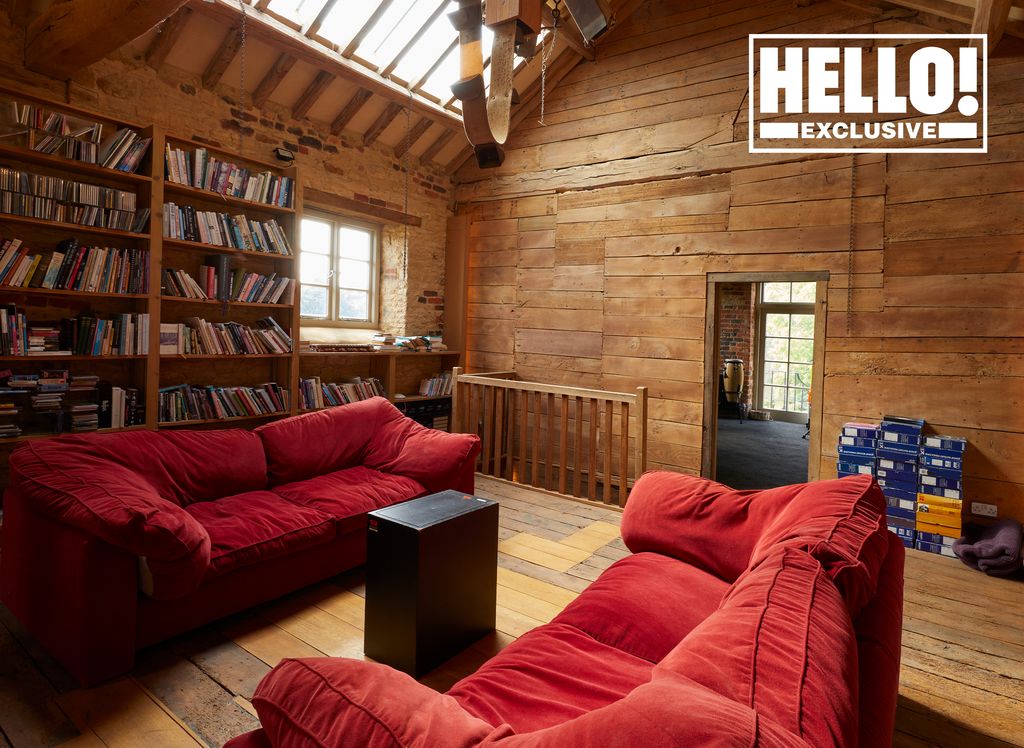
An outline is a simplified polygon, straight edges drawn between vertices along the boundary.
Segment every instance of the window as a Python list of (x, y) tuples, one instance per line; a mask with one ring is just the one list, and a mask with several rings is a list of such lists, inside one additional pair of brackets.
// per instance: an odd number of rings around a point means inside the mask
[(344, 218), (308, 212), (301, 224), (300, 279), (301, 283), (300, 310), (302, 318), (369, 327), (377, 322), (379, 227)]
[(762, 284), (760, 302), (760, 339), (761, 361), (760, 408), (784, 413), (805, 414), (809, 412), (808, 394), (810, 389), (814, 346), (814, 305), (816, 286), (815, 282), (776, 282)]

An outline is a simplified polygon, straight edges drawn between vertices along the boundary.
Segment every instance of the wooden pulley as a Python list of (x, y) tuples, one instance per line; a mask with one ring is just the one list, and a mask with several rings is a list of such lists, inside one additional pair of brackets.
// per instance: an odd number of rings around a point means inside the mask
[(541, 0), (490, 0), (487, 23), (494, 33), (491, 53), (491, 78), (489, 95), (485, 88), (483, 73), (483, 54), (481, 37), (484, 20), (482, 0), (459, 0), (459, 9), (448, 16), (459, 34), (460, 54), (460, 79), (452, 88), (453, 95), (462, 103), (464, 128), (481, 168), (494, 168), (502, 164), (504, 157), (503, 145), (509, 134), (512, 107), (519, 97), (512, 85), (517, 46), (528, 52), (536, 49), (536, 36), (540, 29)]

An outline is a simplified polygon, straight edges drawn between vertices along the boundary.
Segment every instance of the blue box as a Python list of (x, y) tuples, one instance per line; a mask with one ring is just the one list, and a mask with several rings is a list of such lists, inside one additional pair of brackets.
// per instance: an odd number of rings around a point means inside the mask
[(857, 437), (875, 439), (879, 438), (879, 428), (878, 424), (873, 424), (853, 422), (849, 422), (843, 425), (841, 432), (841, 436), (848, 437)]
[(952, 499), (962, 499), (962, 491), (958, 488), (950, 488), (925, 485), (919, 486), (919, 493)]
[(917, 540), (917, 534), (916, 530), (896, 525), (888, 525), (888, 529), (898, 536), (900, 539), (913, 541)]
[(906, 510), (916, 512), (917, 510), (917, 501), (915, 500), (903, 499), (890, 497), (886, 497), (887, 504), (888, 508)]
[(948, 470), (962, 471), (962, 460), (958, 457), (937, 454), (932, 451), (923, 448), (919, 457), (919, 462), (922, 467), (926, 467)]
[(870, 437), (850, 436), (840, 435), (838, 445), (843, 446), (868, 447), (873, 449), (877, 447), (878, 439)]
[(953, 452), (957, 452), (961, 454), (965, 451), (967, 444), (966, 439), (960, 437), (941, 435), (928, 435), (923, 437), (922, 446), (927, 449), (934, 449)]
[(896, 462), (903, 462), (916, 464), (919, 456), (918, 447), (914, 445), (899, 444), (894, 442), (880, 441), (876, 452), (876, 456), (881, 459), (887, 459)]
[(842, 474), (849, 475), (874, 475), (874, 468), (873, 464), (861, 465), (861, 464), (846, 462), (837, 462), (837, 471)]
[(888, 489), (895, 489), (901, 491), (917, 492), (918, 484), (915, 477), (908, 480), (899, 478), (885, 477), (877, 478), (878, 485), (883, 489), (883, 493)]
[(912, 462), (894, 460), (885, 457), (876, 459), (876, 468), (880, 470), (885, 470), (887, 475), (893, 477), (904, 476), (906, 480), (912, 480), (918, 473), (918, 469), (916, 464)]
[(893, 435), (902, 435), (911, 437), (920, 443), (922, 431), (925, 423), (923, 419), (917, 419), (888, 415), (883, 417), (880, 427), (881, 437), (883, 440), (894, 441), (902, 441)]
[(924, 483), (931, 485), (944, 485), (940, 482), (923, 481), (924, 478), (933, 479), (942, 479), (958, 483), (962, 482), (963, 474), (961, 470), (948, 469), (930, 466), (921, 466), (918, 473)]
[(883, 494), (887, 499), (890, 498), (912, 500), (916, 500), (917, 494), (917, 490), (916, 488), (912, 491), (905, 489), (899, 489), (891, 487), (882, 487)]
[(939, 534), (922, 531), (917, 531), (918, 539), (936, 545), (943, 545), (951, 548), (955, 539), (951, 537), (947, 537)]
[(916, 520), (916, 511), (903, 509), (898, 507), (888, 507), (887, 512), (888, 516), (910, 520)]
[(930, 543), (920, 540), (916, 540), (914, 546), (916, 549), (949, 557), (956, 558), (951, 547), (943, 545)]
[(887, 515), (886, 522), (890, 529), (895, 528), (902, 528), (906, 530), (916, 530), (916, 520), (910, 520)]
[(838, 460), (845, 463), (850, 463), (862, 465), (874, 465), (875, 461), (875, 452), (873, 448), (857, 447), (850, 447), (838, 446)]
[(925, 487), (929, 487), (949, 489), (962, 490), (962, 484), (961, 480), (941, 476), (925, 475), (920, 475), (920, 486)]
[(915, 541), (905, 538), (901, 537), (900, 539), (903, 544), (905, 548), (914, 549)]

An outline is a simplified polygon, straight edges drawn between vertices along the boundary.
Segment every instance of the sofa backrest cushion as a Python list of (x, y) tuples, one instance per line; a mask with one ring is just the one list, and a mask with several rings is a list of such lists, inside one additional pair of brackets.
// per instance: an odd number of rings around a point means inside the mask
[(660, 471), (644, 474), (632, 489), (622, 520), (622, 538), (632, 552), (652, 551), (669, 555), (697, 566), (731, 583), (746, 569), (760, 562), (780, 544), (804, 549), (820, 561), (841, 590), (854, 617), (873, 594), (887, 545), (884, 523), (885, 498), (869, 475), (793, 485), (757, 491), (736, 491), (713, 481), (688, 475)]
[(656, 667), (654, 672), (668, 671), (691, 679), (724, 696), (745, 705), (811, 745), (857, 745), (858, 733), (858, 665), (856, 637), (844, 600), (818, 561), (803, 551), (788, 547), (778, 547), (757, 566), (743, 574), (726, 596), (720, 608), (685, 637)]
[(270, 484), (274, 486), (308, 479), (361, 464), (367, 444), (377, 429), (386, 408), (394, 409), (383, 397), (366, 400), (280, 420), (259, 427), (254, 432), (262, 442), (266, 455)]
[(137, 431), (109, 434), (82, 434), (31, 443), (34, 453), (52, 467), (71, 468), (87, 457), (94, 469), (88, 474), (91, 480), (102, 483), (107, 476), (106, 466), (120, 466), (146, 482), (158, 496), (181, 506), (263, 488), (267, 485), (266, 461), (260, 439), (244, 429), (204, 430)]

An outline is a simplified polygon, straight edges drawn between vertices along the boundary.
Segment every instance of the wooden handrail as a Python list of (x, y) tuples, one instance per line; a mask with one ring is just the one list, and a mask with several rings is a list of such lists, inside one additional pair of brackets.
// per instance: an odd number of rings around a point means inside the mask
[(632, 394), (519, 380), (514, 371), (467, 374), (460, 367), (453, 370), (452, 430), (479, 434), (483, 446), (477, 468), (483, 474), (579, 498), (624, 506), (630, 485), (646, 468), (647, 424), (647, 387), (639, 387)]

